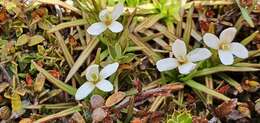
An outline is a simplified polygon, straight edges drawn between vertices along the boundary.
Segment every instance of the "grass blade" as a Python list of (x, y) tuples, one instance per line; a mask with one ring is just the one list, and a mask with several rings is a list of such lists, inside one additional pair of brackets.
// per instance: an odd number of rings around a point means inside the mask
[(87, 46), (82, 52), (78, 58), (75, 63), (72, 67), (67, 76), (65, 80), (65, 82), (68, 82), (72, 77), (78, 70), (80, 67), (91, 53), (94, 49), (98, 43), (99, 41), (96, 39), (92, 39), (94, 40), (91, 40)]
[(88, 21), (84, 19), (78, 19), (80, 20), (69, 21), (71, 22), (66, 22), (59, 24), (52, 28), (53, 29), (48, 30), (48, 33), (53, 33), (59, 30), (70, 27), (82, 25), (88, 24)]
[(230, 100), (230, 98), (226, 97), (226, 96), (215, 91), (210, 89), (203, 85), (197, 82), (192, 80), (189, 80), (184, 83), (191, 87), (198, 90), (206, 93), (213, 96), (223, 100), (226, 101)]
[(208, 68), (201, 70), (196, 73), (194, 77), (204, 76), (207, 75), (216, 73), (221, 72), (225, 72), (229, 71), (234, 72), (243, 72), (256, 71), (260, 71), (260, 69), (249, 67), (243, 67), (227, 66), (218, 66), (216, 67)]
[(251, 17), (250, 18), (249, 11), (248, 10), (240, 5), (240, 1), (238, 0), (236, 0), (236, 2), (241, 11), (241, 13), (243, 17), (251, 27), (254, 27), (254, 24)]
[(52, 76), (53, 75), (49, 74), (49, 72), (39, 66), (33, 61), (32, 62), (32, 63), (36, 69), (44, 75), (47, 79), (47, 80), (62, 90), (68, 93), (69, 94), (74, 96), (76, 92), (76, 88), (73, 87), (67, 84), (66, 84)]
[(259, 32), (260, 31), (255, 31), (255, 32), (251, 34), (251, 35), (244, 39), (240, 42), (241, 44), (246, 45), (250, 43), (257, 35)]
[(77, 106), (70, 108), (62, 111), (55, 114), (49, 115), (45, 117), (39, 119), (33, 122), (36, 123), (41, 123), (45, 122), (58, 118), (66, 116), (74, 113), (77, 112), (81, 111), (81, 107), (80, 109), (81, 106)]
[(151, 47), (147, 44), (139, 40), (135, 35), (131, 34), (129, 34), (129, 38), (138, 46), (142, 48), (142, 50), (152, 61), (152, 63), (154, 63), (162, 58), (161, 57), (161, 56), (153, 51)]
[(31, 105), (23, 107), (26, 109), (43, 109), (41, 108), (50, 109), (65, 109), (73, 107), (78, 104), (74, 102), (75, 103), (65, 103), (51, 104), (45, 104)]
[(242, 86), (236, 81), (234, 79), (223, 73), (219, 73), (221, 74), (217, 74), (218, 76), (227, 82), (229, 83), (227, 84), (229, 84), (239, 91), (240, 93), (243, 92)]
[[(57, 38), (58, 43), (62, 50), (64, 56), (66, 60), (70, 67), (72, 67), (74, 63), (74, 60), (69, 51), (66, 45), (62, 36), (59, 31), (56, 31), (55, 34)], [(81, 85), (84, 81), (83, 80), (77, 72), (75, 75), (75, 78)]]
[(80, 15), (81, 15), (81, 11), (78, 9), (72, 6), (71, 6), (68, 4), (60, 0), (37, 0), (37, 2), (40, 2), (46, 4), (58, 5), (70, 10), (71, 10)]
[(162, 14), (156, 14), (158, 15), (153, 15), (145, 19), (143, 22), (136, 26), (135, 30), (133, 31), (137, 32), (141, 31), (141, 30), (149, 28), (153, 25), (158, 21), (164, 17)]
[(194, 19), (192, 18), (194, 7), (192, 6), (189, 11), (187, 16), (187, 20), (184, 33), (183, 38), (183, 40), (185, 43), (187, 47), (189, 44), (190, 39), (191, 35), (191, 31), (193, 26), (192, 20)]

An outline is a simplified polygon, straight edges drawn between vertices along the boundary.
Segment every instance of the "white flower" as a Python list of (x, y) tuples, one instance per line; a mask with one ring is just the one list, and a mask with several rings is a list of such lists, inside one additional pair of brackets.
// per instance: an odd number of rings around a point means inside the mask
[(106, 80), (106, 78), (107, 78), (116, 72), (119, 66), (119, 63), (115, 62), (117, 63), (110, 64), (106, 66), (99, 72), (99, 65), (94, 64), (89, 66), (87, 69), (86, 78), (87, 78), (87, 82), (86, 82), (79, 88), (78, 89), (76, 93), (75, 98), (77, 100), (81, 100), (88, 96), (95, 88), (96, 87), (101, 90), (105, 92), (109, 92), (113, 90), (113, 86), (110, 81)]
[(87, 32), (92, 35), (98, 35), (105, 31), (107, 28), (113, 32), (116, 33), (121, 32), (123, 29), (123, 25), (117, 21), (116, 21), (120, 16), (123, 12), (124, 11), (124, 7), (123, 4), (117, 4), (112, 12), (108, 11), (107, 9), (103, 10), (99, 13), (99, 19), (102, 21), (92, 24), (87, 30)]
[(174, 69), (177, 67), (178, 67), (180, 73), (183, 74), (187, 74), (191, 72), (196, 66), (195, 62), (204, 60), (210, 57), (211, 56), (211, 52), (208, 49), (204, 48), (197, 48), (193, 50), (187, 54), (187, 51), (185, 43), (182, 40), (178, 39), (172, 44), (172, 51), (175, 57), (176, 58), (167, 58), (159, 60), (156, 64), (158, 70), (161, 71), (166, 71)]
[(67, 0), (64, 2), (71, 6), (75, 5), (74, 4), (73, 0)]
[(203, 37), (203, 39), (206, 45), (211, 48), (218, 50), (218, 54), (221, 62), (225, 65), (229, 65), (233, 64), (234, 60), (233, 55), (234, 55), (240, 58), (247, 58), (248, 56), (248, 51), (245, 47), (245, 46), (237, 42), (232, 42), (235, 36), (237, 31), (233, 26), (222, 31), (219, 37), (219, 38), (213, 34), (209, 33), (206, 33)]

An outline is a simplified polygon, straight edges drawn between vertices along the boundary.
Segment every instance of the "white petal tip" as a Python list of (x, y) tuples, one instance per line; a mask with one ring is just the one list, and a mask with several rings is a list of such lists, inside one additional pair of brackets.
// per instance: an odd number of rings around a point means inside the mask
[(231, 49), (233, 54), (238, 57), (244, 59), (249, 57), (248, 49), (243, 45), (242, 44), (237, 42), (233, 42), (232, 44), (231, 42)]
[(102, 80), (96, 84), (96, 87), (101, 90), (105, 92), (109, 92), (113, 91), (113, 86), (111, 82), (107, 80)]
[(119, 32), (123, 31), (123, 25), (120, 23), (116, 21), (113, 21), (115, 22), (111, 22), (113, 23), (107, 27), (111, 30), (111, 31), (115, 33), (119, 33)]
[(102, 78), (106, 78), (110, 76), (116, 72), (119, 66), (119, 63), (118, 62), (114, 62), (116, 63), (109, 64), (102, 69), (100, 73), (100, 75)]
[(158, 70), (158, 71), (163, 72), (164, 71), (168, 71), (174, 69), (178, 66), (178, 63), (176, 59), (174, 58), (164, 58), (166, 59), (162, 59), (156, 62), (156, 66)]
[(88, 82), (85, 83), (79, 87), (75, 95), (75, 99), (77, 100), (81, 100), (85, 98), (93, 91), (95, 87), (92, 83)]
[(232, 65), (234, 61), (234, 59), (233, 55), (231, 51), (219, 50), (218, 49), (218, 53), (221, 63), (225, 65)]
[(220, 42), (218, 37), (215, 35), (211, 33), (207, 33), (203, 35), (203, 40), (205, 44), (209, 47), (214, 49), (218, 49), (219, 45)]
[(107, 27), (101, 22), (96, 23), (92, 24), (89, 28), (88, 26), (87, 32), (91, 35), (95, 36), (99, 35), (107, 29)]
[(185, 75), (190, 73), (191, 71), (195, 69), (196, 65), (196, 64), (189, 62), (191, 63), (187, 63), (182, 65), (178, 67), (180, 73)]

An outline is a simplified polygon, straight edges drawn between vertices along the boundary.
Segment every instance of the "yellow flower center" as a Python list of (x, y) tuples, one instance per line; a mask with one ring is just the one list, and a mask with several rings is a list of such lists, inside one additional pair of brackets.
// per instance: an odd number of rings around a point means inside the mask
[(93, 78), (93, 83), (94, 83), (98, 82), (100, 78), (99, 75), (98, 75), (94, 73), (92, 75), (91, 73), (92, 80)]
[(185, 56), (179, 56), (178, 61), (180, 64), (184, 64), (188, 62), (188, 58)]
[(225, 50), (229, 50), (230, 48), (230, 43), (228, 43), (224, 41), (224, 42), (220, 44), (220, 49)]
[(105, 16), (105, 17), (103, 21), (103, 23), (107, 26), (111, 25), (112, 23), (112, 17), (109, 15)]

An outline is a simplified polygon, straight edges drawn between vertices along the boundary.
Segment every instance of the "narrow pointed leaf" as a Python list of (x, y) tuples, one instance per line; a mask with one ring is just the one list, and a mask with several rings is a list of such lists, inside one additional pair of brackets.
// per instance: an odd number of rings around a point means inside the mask
[(243, 67), (227, 66), (218, 66), (216, 67), (208, 68), (201, 70), (196, 73), (194, 77), (204, 76), (207, 75), (216, 73), (221, 72), (228, 72), (226, 71), (235, 72), (243, 72), (256, 71), (260, 71), (260, 69), (255, 68), (251, 67)]
[(92, 39), (94, 40), (91, 40), (87, 46), (82, 52), (78, 58), (75, 63), (72, 67), (67, 76), (65, 82), (68, 82), (72, 77), (78, 70), (80, 67), (85, 61), (90, 54), (94, 49), (98, 43), (99, 41), (96, 39)]
[(254, 27), (254, 23), (250, 15), (249, 16), (249, 11), (245, 8), (240, 5), (240, 1), (238, 0), (236, 0), (236, 2), (241, 11), (241, 13), (243, 17), (251, 27)]
[(56, 118), (60, 118), (74, 113), (77, 112), (81, 111), (81, 110), (80, 106), (77, 106), (70, 108), (62, 111), (55, 114), (49, 115), (45, 117), (39, 119), (33, 122), (36, 123), (41, 123), (56, 119)]
[(74, 96), (76, 92), (76, 88), (73, 87), (67, 84), (66, 84), (63, 82), (59, 80), (54, 77), (47, 71), (39, 66), (33, 61), (32, 62), (32, 63), (36, 69), (40, 72), (45, 76), (47, 80), (62, 90), (68, 93), (69, 94)]
[(198, 90), (210, 95), (211, 95), (218, 98), (223, 100), (226, 101), (230, 100), (230, 98), (226, 97), (226, 96), (215, 91), (206, 87), (206, 86), (192, 80), (187, 80), (189, 81), (185, 81), (185, 85), (186, 84), (191, 87)]
[(84, 19), (80, 19), (78, 20), (73, 20), (75, 21), (61, 23), (49, 30), (48, 29), (48, 33), (52, 33), (65, 28), (76, 26), (88, 24), (88, 21)]

